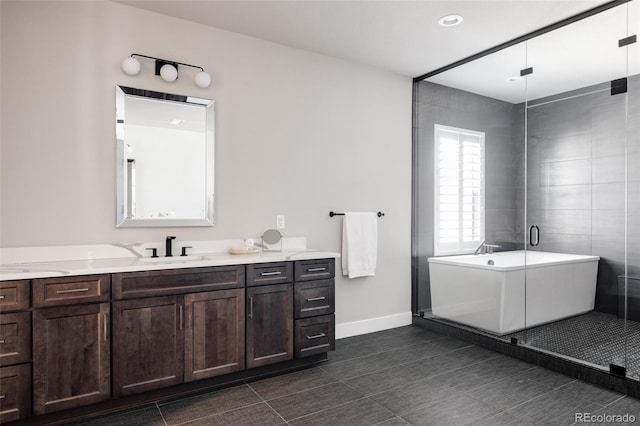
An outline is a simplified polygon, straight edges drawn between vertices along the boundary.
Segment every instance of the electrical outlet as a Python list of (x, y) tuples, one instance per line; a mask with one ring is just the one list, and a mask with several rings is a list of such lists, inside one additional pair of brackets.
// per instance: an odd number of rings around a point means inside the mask
[(283, 215), (277, 215), (276, 220), (276, 227), (277, 229), (281, 229), (285, 228), (285, 216)]

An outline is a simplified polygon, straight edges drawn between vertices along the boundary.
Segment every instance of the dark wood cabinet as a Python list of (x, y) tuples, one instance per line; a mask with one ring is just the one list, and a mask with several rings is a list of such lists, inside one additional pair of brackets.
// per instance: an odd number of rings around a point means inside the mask
[(247, 368), (251, 368), (293, 359), (293, 283), (283, 284), (250, 287), (246, 288), (247, 302), (247, 330), (246, 361)]
[(113, 392), (115, 397), (138, 393), (177, 384), (183, 382), (184, 354), (184, 322), (182, 296), (165, 296), (113, 302), (113, 361), (114, 369)]
[(43, 414), (105, 400), (110, 398), (110, 352), (109, 329), (109, 303), (69, 306), (37, 310), (33, 312), (33, 408), (35, 414)]
[(245, 289), (232, 289), (184, 295), (185, 315), (185, 360), (184, 381), (191, 381), (221, 375), (245, 369)]
[(18, 365), (5, 367), (0, 368), (0, 424), (25, 418), (31, 415), (31, 364), (22, 364)]

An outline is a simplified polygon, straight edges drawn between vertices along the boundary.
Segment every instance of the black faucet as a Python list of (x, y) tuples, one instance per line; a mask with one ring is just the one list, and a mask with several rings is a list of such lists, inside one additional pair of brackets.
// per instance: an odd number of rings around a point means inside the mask
[(175, 236), (168, 236), (166, 237), (165, 248), (165, 257), (172, 257), (172, 240), (176, 238)]

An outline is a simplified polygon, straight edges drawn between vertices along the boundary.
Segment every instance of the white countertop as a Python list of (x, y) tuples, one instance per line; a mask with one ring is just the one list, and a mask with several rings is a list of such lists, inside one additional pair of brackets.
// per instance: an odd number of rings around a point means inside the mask
[[(42, 261), (16, 262), (0, 264), (0, 281), (69, 276), (111, 273), (144, 271), (231, 265), (318, 259), (340, 257), (340, 253), (321, 251), (300, 247), (274, 251), (260, 252), (256, 254), (249, 254), (233, 255), (226, 252), (215, 252), (207, 253), (197, 252), (184, 257), (179, 256), (154, 258), (137, 256), (132, 253), (127, 253), (126, 257), (105, 257), (81, 259), (77, 260), (60, 258), (52, 261)], [(31, 259), (37, 259), (43, 256), (36, 256)], [(73, 246), (76, 251), (79, 246)]]

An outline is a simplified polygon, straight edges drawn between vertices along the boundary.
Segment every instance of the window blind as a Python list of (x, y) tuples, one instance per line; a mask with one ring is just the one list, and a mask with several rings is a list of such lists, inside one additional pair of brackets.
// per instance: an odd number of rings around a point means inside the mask
[(484, 238), (484, 133), (475, 131), (439, 125), (435, 125), (435, 225), (434, 229), (435, 239), (435, 255), (467, 253), (474, 251)]

